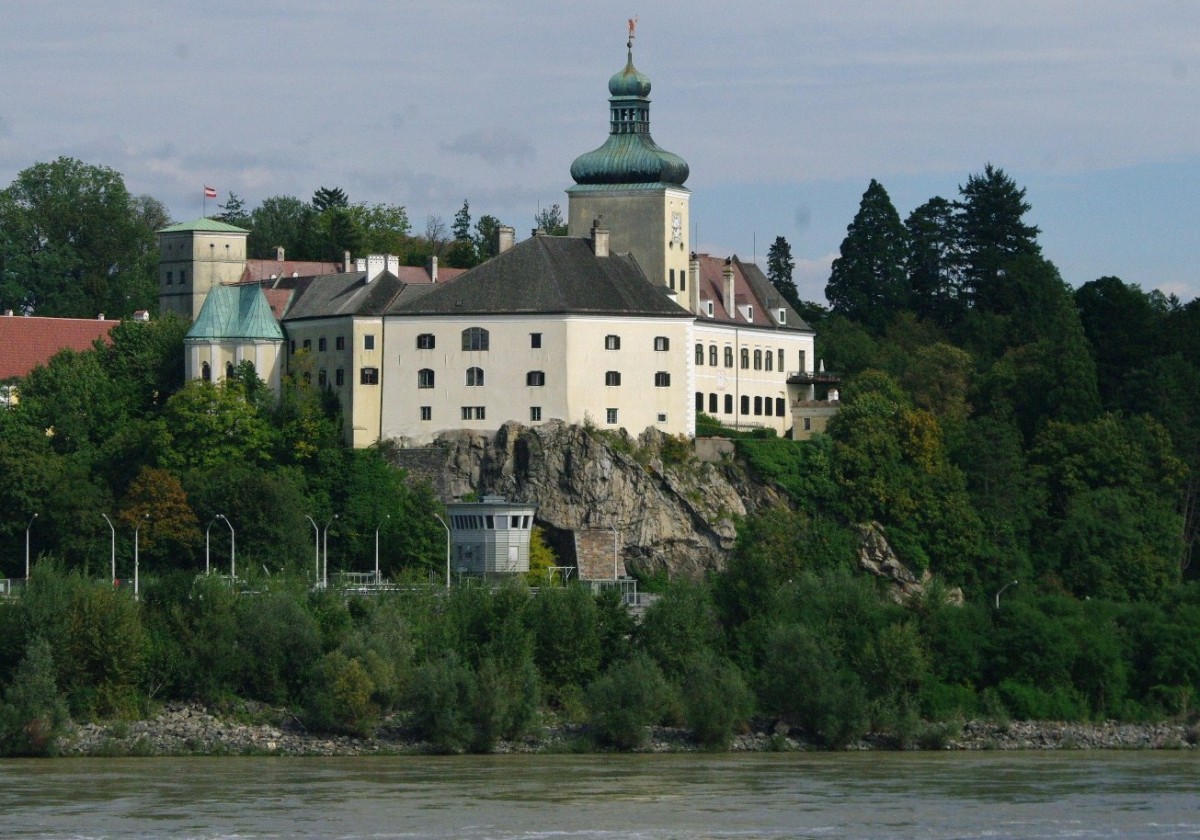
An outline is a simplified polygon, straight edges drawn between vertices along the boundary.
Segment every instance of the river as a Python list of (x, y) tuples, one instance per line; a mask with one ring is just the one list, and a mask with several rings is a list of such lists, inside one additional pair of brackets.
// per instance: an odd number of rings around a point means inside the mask
[(1192, 752), (1111, 752), (941, 753), (874, 753), (713, 755), (300, 758), (191, 758), (0, 760), (0, 830), (5, 838), (231, 838), (465, 838), (471, 840), (614, 840), (821, 838), (1130, 838), (1200, 837), (1200, 754)]

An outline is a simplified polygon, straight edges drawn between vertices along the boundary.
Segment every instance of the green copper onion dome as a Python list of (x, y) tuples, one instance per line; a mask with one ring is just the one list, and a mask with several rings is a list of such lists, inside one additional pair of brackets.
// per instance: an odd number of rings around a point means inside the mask
[(613, 185), (658, 183), (682, 186), (689, 174), (689, 166), (681, 157), (659, 147), (649, 133), (649, 93), (652, 87), (649, 78), (634, 67), (632, 59), (632, 41), (627, 44), (627, 65), (610, 79), (610, 134), (604, 145), (575, 159), (571, 167), (571, 175), (577, 184)]

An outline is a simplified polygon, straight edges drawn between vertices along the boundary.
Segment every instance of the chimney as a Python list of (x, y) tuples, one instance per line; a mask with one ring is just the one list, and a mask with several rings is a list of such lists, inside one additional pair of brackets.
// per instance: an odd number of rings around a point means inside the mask
[(105, 319), (105, 314), (100, 312), (97, 316), (97, 320), (102, 321), (106, 320)]
[(497, 253), (503, 253), (512, 248), (515, 241), (515, 230), (510, 226), (502, 225), (498, 227), (498, 234)]
[(140, 309), (133, 314), (133, 320), (139, 322), (147, 322), (151, 319), (148, 310)]
[(699, 296), (700, 274), (700, 260), (696, 253), (692, 252), (690, 255), (688, 272), (689, 274), (689, 293), (688, 308), (699, 316), (701, 313), (701, 305)]
[(4, 312), (4, 316), (7, 317), (13, 317), (13, 310), (7, 308)]
[(385, 259), (385, 264), (386, 270), (396, 277), (399, 277), (399, 259), (398, 255), (387, 255)]
[(547, 231), (543, 228), (540, 227), (532, 229), (531, 234), (534, 237), (545, 236)]
[(428, 259), (426, 265), (426, 269), (432, 283), (438, 283), (438, 257), (435, 255), (431, 255)]
[(734, 273), (731, 258), (726, 258), (723, 271), (724, 289), (724, 305), (727, 312), (732, 319), (736, 313)]
[(349, 273), (353, 270), (353, 266), (351, 258), (351, 254), (349, 250), (345, 250), (343, 254), (343, 267), (345, 273)]
[(383, 271), (385, 267), (385, 258), (383, 255), (371, 254), (366, 257), (366, 276), (365, 280), (368, 284), (378, 277)]
[(595, 256), (599, 258), (605, 258), (609, 256), (609, 240), (610, 232), (606, 229), (600, 228), (598, 220), (594, 220), (591, 230), (592, 248)]
[(276, 261), (283, 262), (285, 259), (285, 250), (283, 246), (276, 246)]

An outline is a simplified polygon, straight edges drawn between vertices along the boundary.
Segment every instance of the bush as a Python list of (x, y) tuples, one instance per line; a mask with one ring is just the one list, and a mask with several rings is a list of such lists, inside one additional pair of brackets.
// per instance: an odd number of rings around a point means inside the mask
[(687, 724), (701, 743), (708, 747), (726, 749), (734, 733), (745, 725), (753, 711), (753, 696), (740, 671), (732, 662), (707, 654), (694, 657), (686, 664), (682, 687), (682, 703)]
[(63, 734), (68, 718), (66, 706), (55, 685), (53, 657), (49, 643), (38, 637), (29, 646), (5, 694), (5, 701), (0, 710), (0, 753), (7, 755), (44, 756), (56, 754), (58, 737)]
[(306, 723), (316, 729), (365, 737), (371, 734), (379, 723), (379, 708), (372, 700), (374, 685), (365, 669), (357, 658), (348, 658), (338, 650), (324, 656), (314, 669), (308, 684), (305, 711)]
[(475, 741), (474, 715), (477, 690), (476, 675), (452, 654), (446, 654), (439, 659), (427, 662), (416, 669), (409, 691), (407, 704), (412, 712), (412, 722), (418, 735), (429, 742), (433, 750), (443, 753), (461, 752)]
[(670, 689), (657, 665), (644, 655), (638, 654), (629, 659), (615, 664), (588, 687), (585, 697), (589, 723), (600, 741), (621, 750), (631, 750), (643, 745), (648, 737), (646, 727), (659, 722), (672, 704)]

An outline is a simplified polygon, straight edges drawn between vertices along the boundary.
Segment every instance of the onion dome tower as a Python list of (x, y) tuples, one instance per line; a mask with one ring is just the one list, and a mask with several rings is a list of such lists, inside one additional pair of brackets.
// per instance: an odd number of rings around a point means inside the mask
[(626, 65), (609, 79), (609, 136), (602, 146), (577, 157), (570, 168), (575, 185), (567, 190), (569, 235), (586, 237), (594, 226), (609, 230), (611, 250), (631, 253), (651, 281), (679, 292), (687, 292), (688, 251), (687, 246), (689, 191), (683, 186), (690, 173), (685, 159), (658, 146), (650, 134), (650, 78), (634, 66), (632, 52), (636, 20), (630, 20)]

